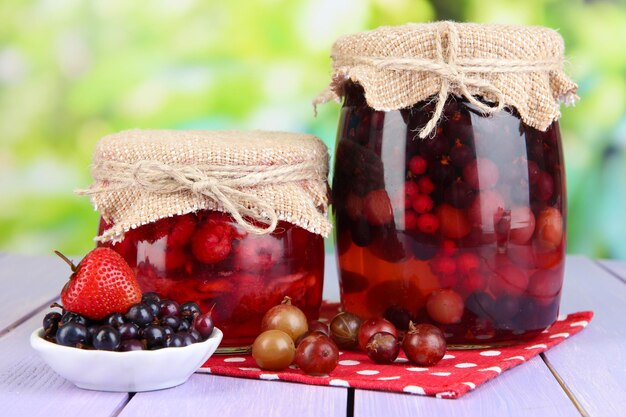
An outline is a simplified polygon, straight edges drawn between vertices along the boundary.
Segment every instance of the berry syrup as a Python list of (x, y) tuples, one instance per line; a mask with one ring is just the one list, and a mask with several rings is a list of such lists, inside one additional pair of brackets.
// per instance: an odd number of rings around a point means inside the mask
[(433, 323), (442, 329), (449, 344), (465, 347), (510, 344), (533, 337), (555, 321), (558, 314), (563, 276), (565, 245), (565, 181), (559, 130), (556, 121), (544, 133), (525, 125), (514, 110), (507, 109), (491, 116), (482, 115), (473, 105), (459, 98), (449, 99), (436, 130), (429, 138), (420, 139), (417, 134), (431, 116), (435, 104), (423, 102), (402, 110), (385, 112), (372, 110), (365, 102), (362, 87), (349, 83), (341, 114), (335, 160), (332, 197), (335, 220), (335, 239), (340, 272), (341, 294), (344, 309), (365, 318), (386, 317), (409, 317), (412, 321)]
[[(247, 350), (260, 332), (262, 316), (272, 307), (280, 303), (286, 295), (292, 298), (292, 303), (301, 309), (310, 321), (318, 318), (322, 297), (324, 262), (323, 238), (289, 223), (279, 222), (274, 233), (262, 236), (249, 235), (228, 215), (212, 211), (202, 210), (197, 212), (163, 219), (127, 232), (123, 241), (116, 244), (99, 244), (111, 247), (120, 253), (135, 271), (143, 292), (155, 292), (163, 298), (172, 299), (180, 303), (191, 301), (197, 302), (203, 313), (211, 311), (215, 324), (225, 335), (219, 350), (230, 353)], [(110, 227), (101, 219), (100, 233)]]

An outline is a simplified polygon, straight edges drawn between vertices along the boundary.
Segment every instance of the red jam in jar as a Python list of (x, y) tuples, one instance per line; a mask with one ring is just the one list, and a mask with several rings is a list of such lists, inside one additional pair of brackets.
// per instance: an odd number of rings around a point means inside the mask
[[(225, 334), (219, 351), (232, 353), (246, 349), (260, 332), (261, 319), (268, 310), (287, 296), (312, 320), (318, 318), (322, 297), (324, 262), (323, 237), (281, 220), (273, 233), (265, 235), (250, 235), (228, 215), (217, 211), (201, 210), (194, 213), (170, 217), (128, 231), (122, 241), (116, 244), (99, 243), (111, 247), (123, 255), (135, 272), (143, 292), (152, 291), (178, 302), (196, 301), (203, 312), (212, 311), (215, 324)], [(110, 226), (101, 220), (99, 236)]]
[(526, 125), (511, 107), (487, 117), (472, 104), (459, 97), (448, 98), (436, 129), (427, 139), (420, 139), (417, 134), (432, 116), (435, 103), (424, 101), (400, 110), (375, 111), (365, 102), (363, 89), (357, 83), (347, 82), (339, 126), (333, 182), (333, 208), (336, 224), (335, 235), (340, 273), (341, 297), (344, 308), (365, 318), (385, 316), (404, 327), (409, 320), (434, 323), (442, 328), (449, 344), (464, 347), (508, 344), (533, 337), (555, 321), (558, 315), (563, 275), (565, 247), (565, 179), (558, 123), (554, 121), (544, 133)]

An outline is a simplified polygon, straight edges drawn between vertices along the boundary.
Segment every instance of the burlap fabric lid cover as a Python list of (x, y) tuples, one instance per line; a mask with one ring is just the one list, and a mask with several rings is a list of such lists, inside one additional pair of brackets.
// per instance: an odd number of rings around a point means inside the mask
[(332, 228), (327, 218), (327, 186), (328, 152), (322, 141), (313, 135), (277, 132), (134, 130), (129, 130), (103, 137), (97, 144), (94, 156), (92, 171), (94, 182), (88, 190), (78, 190), (79, 194), (90, 195), (94, 206), (106, 221), (115, 225), (96, 239), (102, 241), (120, 241), (128, 230), (166, 217), (207, 209), (230, 213), (249, 232), (259, 234), (272, 232), (278, 220), (283, 220), (325, 237)]
[[(526, 124), (543, 131), (560, 116), (559, 109), (560, 101), (571, 105), (576, 99), (577, 86), (563, 73), (564, 49), (563, 40), (557, 32), (548, 28), (519, 26), (445, 22), (410, 24), (394, 27), (381, 27), (375, 30), (348, 35), (337, 40), (332, 47), (333, 73), (331, 84), (313, 103), (317, 104), (342, 97), (344, 84), (350, 80), (363, 86), (368, 105), (377, 110), (389, 111), (411, 106), (432, 96), (442, 106), (449, 94), (467, 97), (487, 113), (498, 111), (505, 106), (514, 106)], [(424, 138), (435, 126), (441, 112), (433, 114), (432, 124), (419, 133)], [(494, 104), (489, 104), (474, 99), (479, 96)]]

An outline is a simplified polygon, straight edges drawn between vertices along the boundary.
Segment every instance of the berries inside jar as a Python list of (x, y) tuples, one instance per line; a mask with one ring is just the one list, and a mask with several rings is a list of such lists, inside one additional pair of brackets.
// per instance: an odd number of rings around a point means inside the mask
[[(228, 215), (218, 212), (201, 210), (193, 213), (165, 218), (129, 231), (122, 242), (117, 244), (103, 243), (99, 244), (111, 247), (123, 256), (136, 273), (138, 282), (143, 292), (153, 292), (165, 300), (154, 303), (155, 308), (172, 315), (187, 308), (182, 304), (191, 300), (204, 312), (211, 311), (212, 323), (223, 331), (224, 337), (219, 350), (223, 352), (246, 351), (261, 331), (261, 323), (264, 313), (287, 297), (304, 312), (307, 320), (317, 320), (321, 303), (324, 262), (323, 237), (281, 220), (274, 233), (261, 236), (249, 234)], [(99, 235), (111, 226), (101, 220)], [(131, 314), (146, 315), (143, 310)]]
[[(429, 138), (421, 139), (417, 134), (429, 119), (433, 105), (425, 101), (399, 111), (375, 112), (380, 126), (376, 128), (369, 121), (374, 111), (365, 103), (363, 87), (349, 81), (345, 86), (345, 100), (342, 112), (350, 115), (351, 130), (342, 125), (338, 131), (333, 183), (333, 208), (336, 222), (335, 241), (341, 243), (339, 254), (343, 308), (367, 320), (383, 316), (388, 311), (403, 311), (402, 321), (424, 320), (440, 327), (451, 345), (509, 344), (535, 336), (557, 318), (565, 249), (564, 211), (565, 203), (564, 177), (558, 121), (543, 132), (524, 124), (515, 110), (510, 108), (486, 117), (472, 104), (461, 98), (447, 99), (441, 119)], [(484, 306), (479, 300), (494, 300)], [(342, 116), (341, 123), (348, 123), (348, 118)], [(542, 308), (521, 308), (528, 305)]]

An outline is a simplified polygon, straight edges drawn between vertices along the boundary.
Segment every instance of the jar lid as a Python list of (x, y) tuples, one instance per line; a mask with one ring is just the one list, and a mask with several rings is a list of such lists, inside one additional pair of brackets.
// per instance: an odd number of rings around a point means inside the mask
[(105, 220), (114, 225), (96, 239), (100, 241), (120, 241), (128, 230), (167, 217), (184, 214), (202, 209), (216, 210), (228, 213), (250, 233), (262, 234), (274, 231), (277, 221), (282, 220), (327, 237), (331, 227), (327, 218), (328, 196), (327, 176), (328, 172), (328, 152), (324, 143), (314, 135), (279, 132), (257, 131), (143, 130), (135, 129), (124, 131), (104, 137), (97, 143), (92, 166), (93, 183), (87, 190), (78, 190), (79, 194), (90, 196), (93, 204)]
[[(559, 103), (571, 104), (578, 98), (576, 94), (577, 86), (563, 72), (564, 50), (563, 39), (556, 31), (542, 27), (444, 22), (421, 24), (414, 23), (393, 27), (383, 27), (370, 31), (347, 35), (337, 40), (332, 47), (333, 71), (332, 81), (326, 90), (314, 100), (314, 105), (334, 99), (338, 100), (344, 95), (343, 86), (348, 81), (359, 83), (364, 89), (367, 104), (376, 110), (389, 111), (408, 107), (434, 96), (438, 104), (431, 120), (420, 133), (421, 138), (427, 136), (434, 129), (449, 94), (465, 97), (486, 113), (498, 112), (505, 106), (514, 106), (526, 124), (543, 131), (560, 116)], [(484, 99), (493, 104), (486, 103), (476, 97)]]

